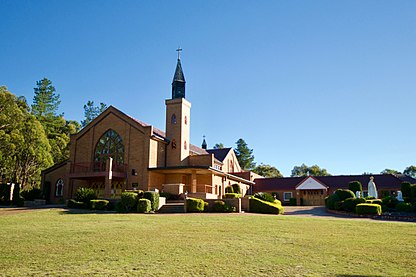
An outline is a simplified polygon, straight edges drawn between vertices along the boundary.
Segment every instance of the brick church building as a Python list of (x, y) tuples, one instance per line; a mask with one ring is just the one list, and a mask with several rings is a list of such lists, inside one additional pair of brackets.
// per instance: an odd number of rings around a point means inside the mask
[(165, 101), (166, 109), (166, 121), (165, 132), (132, 117), (112, 106), (108, 108), (78, 133), (71, 136), (70, 145), (70, 156), (68, 160), (43, 171), (42, 176), (42, 185), (49, 195), (49, 200), (53, 203), (72, 198), (79, 187), (89, 187), (95, 189), (100, 198), (119, 198), (123, 190), (157, 190), (174, 194), (182, 194), (187, 192), (189, 196), (211, 199), (220, 198), (224, 195), (226, 187), (238, 183), (244, 195), (253, 186), (252, 178), (245, 178), (232, 148), (220, 149), (207, 149), (205, 139), (201, 148), (190, 143), (191, 113), (191, 104), (185, 97), (185, 80), (179, 55), (172, 84), (172, 98)]

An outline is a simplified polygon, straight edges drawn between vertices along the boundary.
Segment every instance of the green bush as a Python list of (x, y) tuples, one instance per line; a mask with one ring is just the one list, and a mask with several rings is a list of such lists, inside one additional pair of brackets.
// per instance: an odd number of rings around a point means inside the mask
[(0, 205), (9, 205), (10, 203), (10, 192), (11, 186), (7, 184), (0, 184)]
[(402, 182), (401, 184), (401, 188), (402, 196), (405, 197), (410, 197), (411, 191), (411, 184), (408, 182)]
[(392, 196), (388, 196), (382, 199), (383, 206), (384, 205), (391, 209), (395, 208), (396, 206), (399, 202), (396, 197)]
[(297, 204), (297, 199), (295, 198), (290, 198), (289, 203), (290, 206), (296, 206)]
[[(331, 195), (326, 197), (325, 200), (325, 204), (326, 208), (331, 210), (335, 210), (335, 207), (336, 203), (340, 201), (340, 199), (338, 195), (334, 193), (334, 194)], [(350, 198), (352, 198), (351, 196)]]
[(142, 213), (147, 213), (151, 211), (152, 207), (151, 201), (145, 198), (143, 198), (138, 200), (137, 208), (137, 212)]
[(250, 208), (250, 212), (257, 213), (276, 214), (283, 214), (284, 212), (284, 208), (280, 205), (259, 199), (255, 197), (251, 197), (249, 201)]
[(347, 199), (343, 201), (342, 209), (345, 211), (350, 212), (355, 212), (356, 205), (363, 203), (365, 203), (366, 200), (362, 198), (347, 198)]
[(43, 194), (41, 189), (37, 188), (32, 188), (28, 190), (25, 190), (21, 191), (20, 195), (24, 198), (24, 200), (28, 201), (32, 201), (36, 199), (43, 199)]
[(335, 210), (341, 211), (343, 210), (344, 202), (346, 200), (335, 202), (334, 209)]
[(242, 197), (242, 195), (237, 193), (225, 193), (225, 194), (223, 198), (229, 199), (240, 198)]
[(349, 183), (349, 190), (351, 190), (354, 194), (358, 191), (361, 192), (361, 196), (362, 194), (362, 184), (358, 181), (353, 181)]
[(415, 203), (416, 203), (416, 184), (412, 184), (414, 185), (411, 185), (410, 196), (410, 202)]
[(234, 193), (234, 190), (232, 186), (227, 186), (225, 189), (225, 193)]
[(71, 200), (68, 200), (67, 207), (70, 208), (80, 209), (84, 209), (88, 208), (86, 204), (83, 202), (77, 201), (73, 199), (69, 199)]
[(356, 207), (356, 213), (359, 214), (380, 215), (381, 215), (382, 211), (381, 207), (379, 204), (375, 204), (361, 203), (363, 204), (358, 204)]
[(138, 198), (137, 193), (127, 192), (123, 192), (121, 195), (121, 201), (119, 202), (121, 207), (118, 207), (118, 210), (119, 208), (121, 212), (127, 212), (136, 211), (137, 207)]
[(273, 203), (278, 205), (282, 206), (282, 204), (280, 200), (276, 199), (275, 199)]
[(97, 199), (97, 197), (96, 193), (93, 189), (89, 188), (85, 188), (81, 187), (82, 188), (78, 188), (75, 194), (75, 200), (79, 202), (84, 202), (87, 207), (91, 206), (90, 205), (90, 200)]
[(274, 203), (275, 199), (270, 193), (264, 192), (258, 192), (253, 195), (253, 196), (258, 199), (272, 203)]
[(334, 193), (339, 197), (339, 201), (343, 201), (348, 198), (356, 198), (355, 193), (348, 189), (337, 189)]
[(143, 198), (147, 199), (151, 201), (151, 208), (153, 211), (157, 211), (159, 207), (159, 199), (160, 197), (158, 192), (151, 191), (147, 191), (145, 192), (144, 193)]
[(401, 202), (396, 205), (396, 211), (401, 212), (411, 212), (413, 209), (412, 204), (410, 203)]
[(232, 185), (233, 191), (234, 193), (241, 194), (241, 190), (239, 184), (234, 184)]
[(90, 205), (92, 210), (106, 210), (108, 206), (109, 202), (108, 200), (96, 199), (92, 199), (94, 200), (90, 200)]
[(366, 202), (364, 203), (375, 204), (382, 205), (383, 203), (381, 199), (369, 199), (371, 200), (366, 200)]
[(187, 212), (203, 212), (205, 209), (205, 204), (204, 200), (196, 198), (187, 198), (186, 201), (186, 207)]
[(214, 212), (234, 212), (236, 210), (235, 207), (232, 207), (226, 204), (224, 201), (219, 200), (214, 202), (213, 207)]

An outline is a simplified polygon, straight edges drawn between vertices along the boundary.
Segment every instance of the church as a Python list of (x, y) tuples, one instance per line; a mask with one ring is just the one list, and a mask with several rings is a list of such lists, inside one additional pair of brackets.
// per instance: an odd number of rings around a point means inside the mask
[(232, 148), (218, 149), (207, 149), (205, 138), (200, 148), (190, 143), (191, 113), (191, 104), (185, 97), (186, 84), (179, 54), (173, 79), (171, 99), (165, 100), (166, 110), (166, 119), (165, 132), (126, 114), (112, 106), (108, 108), (79, 132), (71, 136), (70, 143), (70, 156), (68, 160), (43, 171), (41, 183), (49, 201), (53, 203), (57, 203), (74, 197), (76, 190), (81, 187), (93, 188), (101, 199), (119, 198), (124, 190), (157, 190), (177, 195), (186, 194), (191, 197), (210, 199), (222, 198), (225, 193), (225, 188), (238, 183), (243, 195), (250, 191), (255, 176), (242, 171), (235, 154)]

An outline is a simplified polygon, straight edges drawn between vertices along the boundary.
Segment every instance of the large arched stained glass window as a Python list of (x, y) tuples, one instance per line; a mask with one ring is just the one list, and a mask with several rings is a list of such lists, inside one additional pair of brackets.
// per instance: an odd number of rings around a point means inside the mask
[(96, 146), (95, 150), (95, 154), (94, 161), (96, 162), (105, 163), (108, 158), (112, 156), (114, 164), (120, 165), (124, 164), (124, 146), (121, 138), (119, 134), (111, 129), (104, 133), (103, 135), (99, 140)]

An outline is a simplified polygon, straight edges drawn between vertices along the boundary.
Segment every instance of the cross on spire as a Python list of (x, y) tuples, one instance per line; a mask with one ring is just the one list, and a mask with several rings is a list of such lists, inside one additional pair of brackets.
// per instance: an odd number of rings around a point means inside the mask
[(178, 60), (180, 60), (180, 53), (183, 49), (182, 50), (179, 46), (177, 50), (176, 50), (178, 53)]

